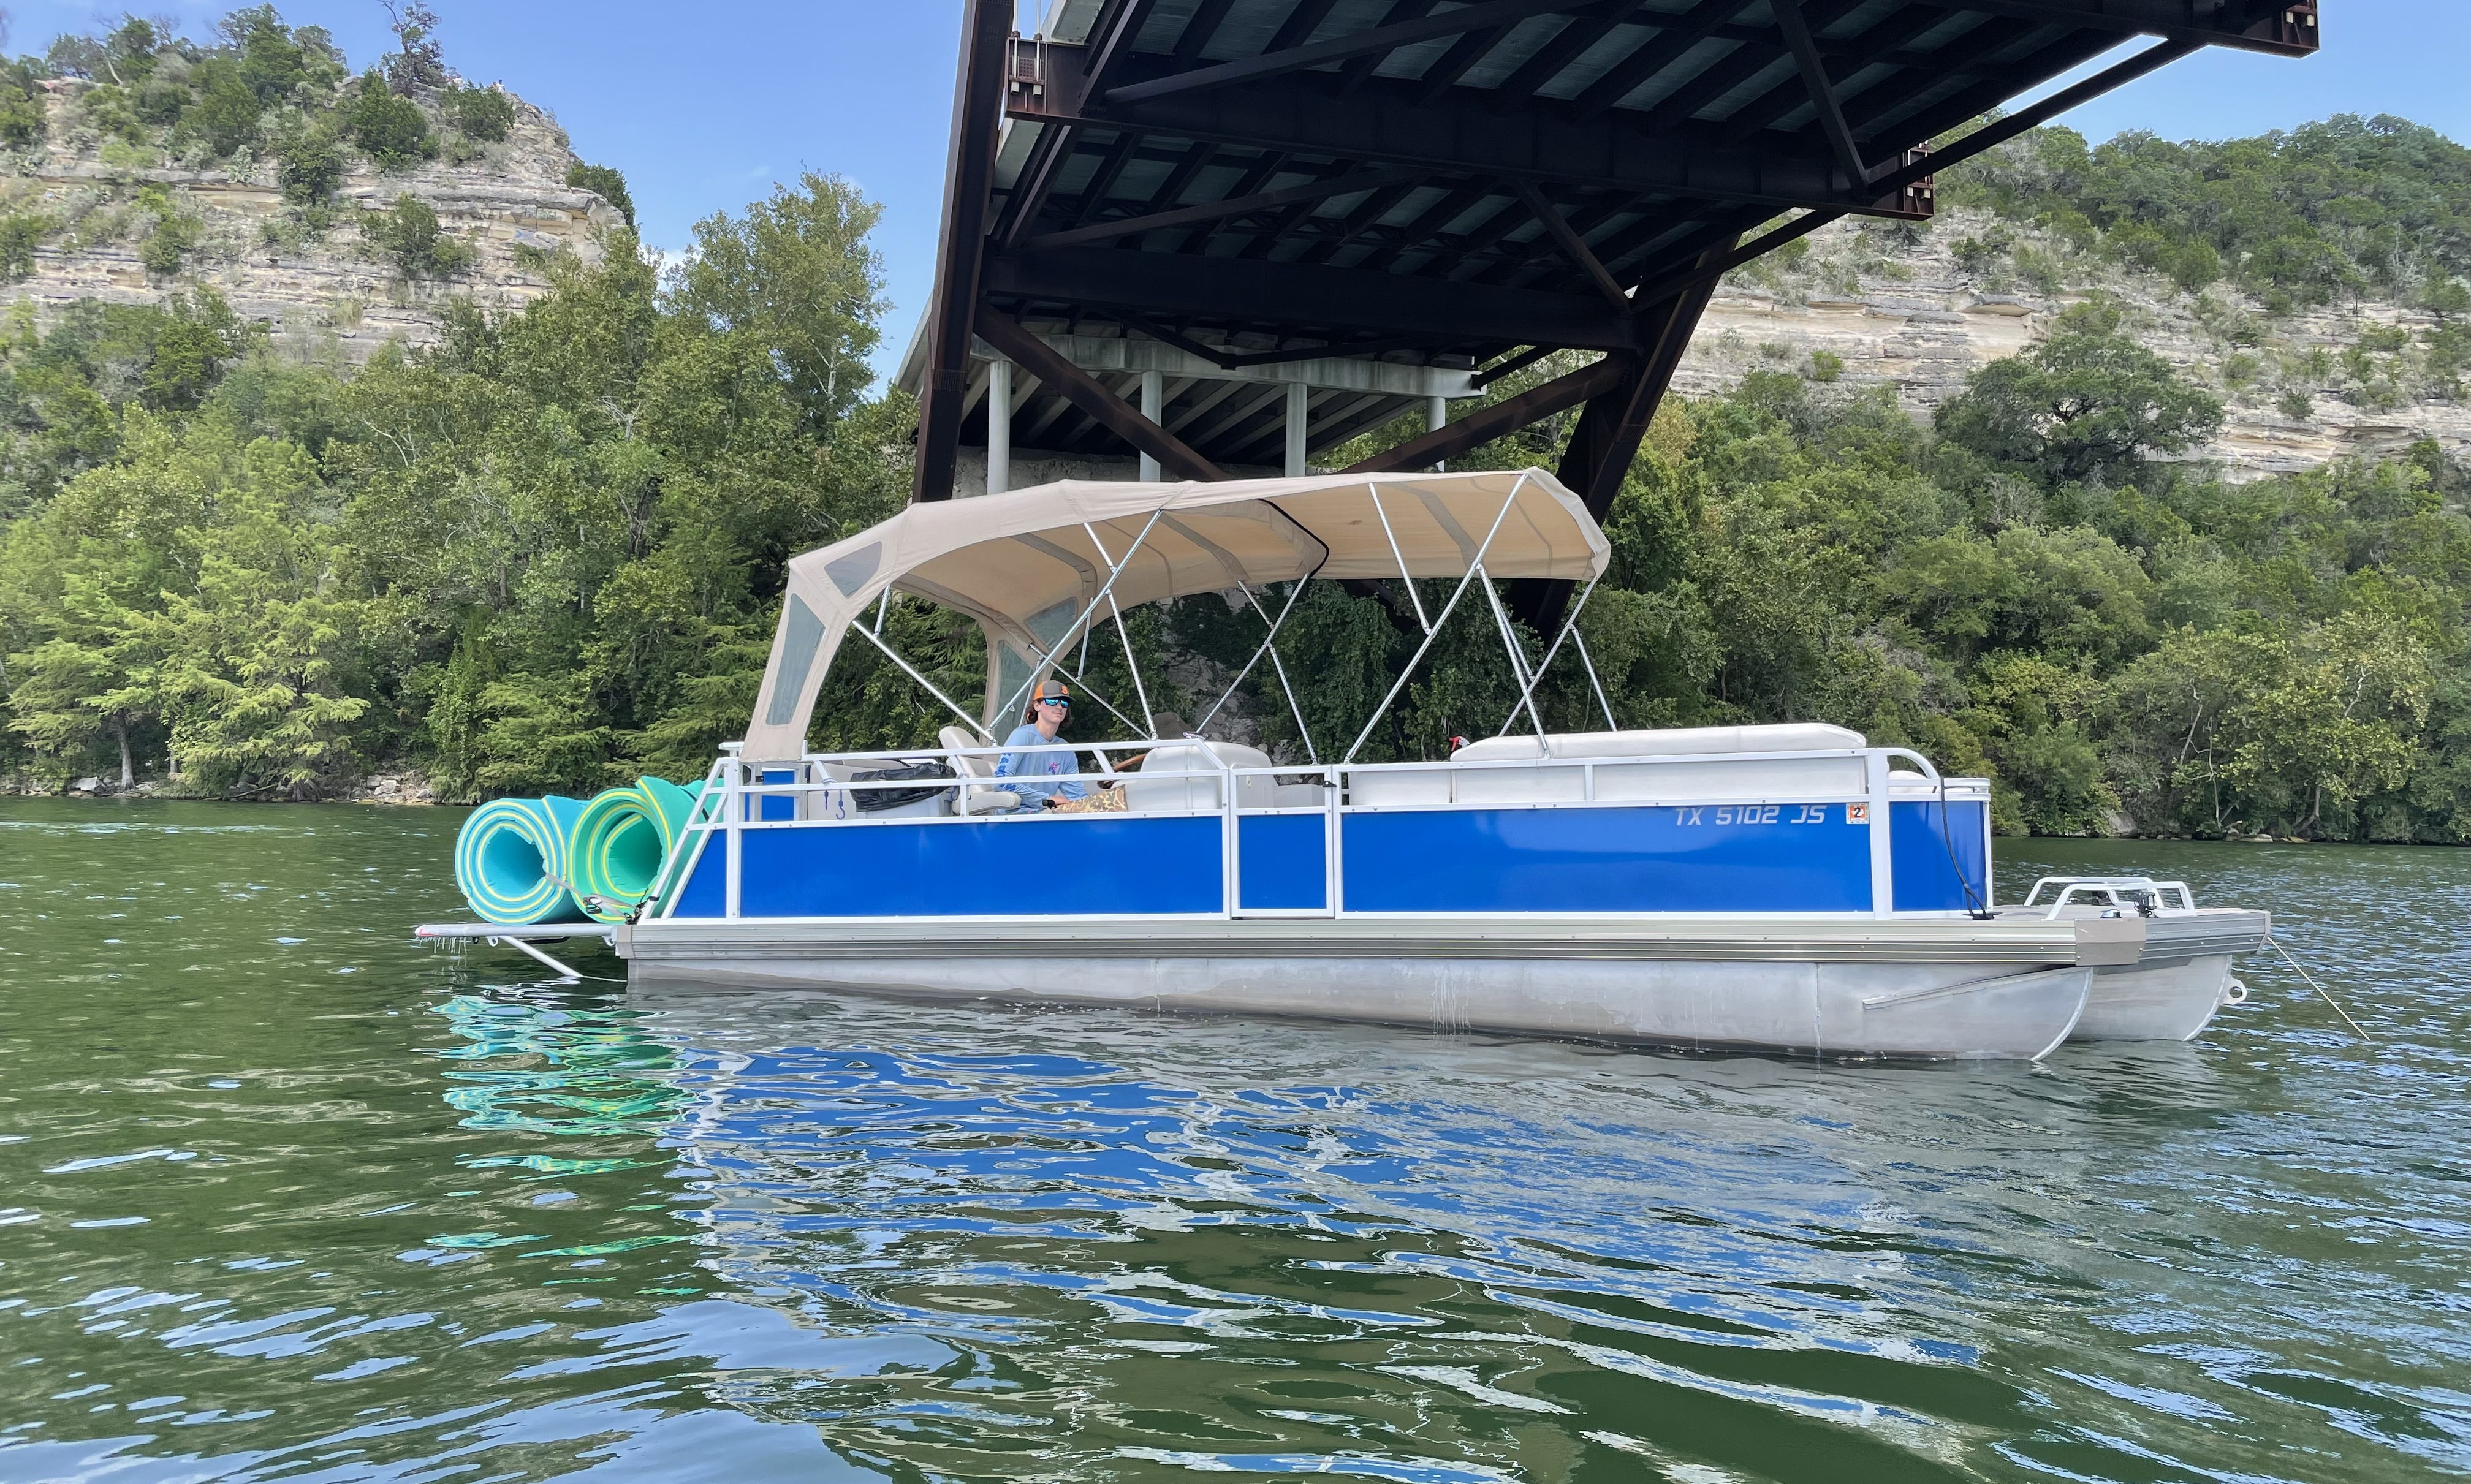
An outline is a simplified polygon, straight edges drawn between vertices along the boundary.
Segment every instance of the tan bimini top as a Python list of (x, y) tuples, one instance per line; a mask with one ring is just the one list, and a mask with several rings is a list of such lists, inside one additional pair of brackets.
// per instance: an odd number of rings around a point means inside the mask
[[(792, 560), (784, 610), (742, 754), (752, 761), (799, 759), (818, 689), (849, 627), (888, 588), (973, 616), (987, 631), (991, 660), (980, 719), (994, 725), (996, 706), (1047, 665), (1042, 655), (1079, 634), (1075, 621), (1105, 593), (1094, 622), (1147, 602), (1306, 578), (1459, 577), (1479, 560), (1490, 577), (1593, 580), (1609, 564), (1609, 544), (1579, 500), (1549, 474), (1533, 469), (1452, 474), (1393, 474), (1177, 483), (1069, 481), (1003, 494), (911, 506), (875, 528)], [(1109, 588), (1109, 574), (1139, 542), (1139, 548)]]

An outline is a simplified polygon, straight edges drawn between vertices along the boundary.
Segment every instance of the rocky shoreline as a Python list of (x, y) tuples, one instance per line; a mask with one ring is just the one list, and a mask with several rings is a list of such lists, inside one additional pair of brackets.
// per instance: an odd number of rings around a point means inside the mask
[(427, 808), (442, 804), (431, 783), (417, 771), (406, 769), (367, 775), (345, 791), (311, 800), (237, 798), (215, 794), (188, 792), (160, 781), (141, 780), (124, 788), (114, 779), (93, 776), (69, 781), (59, 787), (21, 777), (0, 778), (0, 796), (189, 800), (203, 802), (244, 802), (345, 804)]

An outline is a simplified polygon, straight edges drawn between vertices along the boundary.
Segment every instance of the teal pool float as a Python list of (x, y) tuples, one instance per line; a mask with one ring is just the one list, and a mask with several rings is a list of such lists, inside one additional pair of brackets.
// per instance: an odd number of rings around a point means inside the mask
[(570, 886), (568, 841), (586, 806), (581, 801), (553, 795), (544, 799), (493, 801), (473, 813), (459, 834), (455, 857), (457, 883), (482, 921), (511, 926), (581, 920), (586, 916)]
[(570, 878), (577, 902), (594, 920), (605, 923), (622, 922), (664, 884), (702, 785), (687, 790), (665, 780), (647, 777), (630, 786), (605, 790), (586, 805), (569, 835)]

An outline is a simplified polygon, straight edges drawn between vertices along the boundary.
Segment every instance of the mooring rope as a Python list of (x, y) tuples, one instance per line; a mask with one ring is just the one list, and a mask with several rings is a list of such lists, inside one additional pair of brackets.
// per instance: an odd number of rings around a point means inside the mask
[(2265, 941), (2306, 983), (2337, 1012), (2364, 1043), (2373, 1044), (2373, 1040), (2334, 998), (2301, 966), (2288, 953), (2276, 939), (2269, 935)]

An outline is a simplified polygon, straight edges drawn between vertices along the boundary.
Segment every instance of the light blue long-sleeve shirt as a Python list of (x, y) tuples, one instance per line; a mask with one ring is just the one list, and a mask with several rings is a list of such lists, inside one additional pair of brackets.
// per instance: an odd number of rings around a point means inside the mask
[[(1032, 778), (1078, 772), (1077, 754), (1061, 750), (1052, 752), (1007, 752), (999, 760), (994, 776), (1014, 781), (996, 785), (1029, 800), (1049, 795), (1079, 799), (1087, 795), (1087, 787), (1076, 781), (1047, 783), (1025, 781)], [(1050, 744), (1035, 724), (1024, 724), (1016, 729), (1003, 743), (1007, 748), (1024, 748)]]

